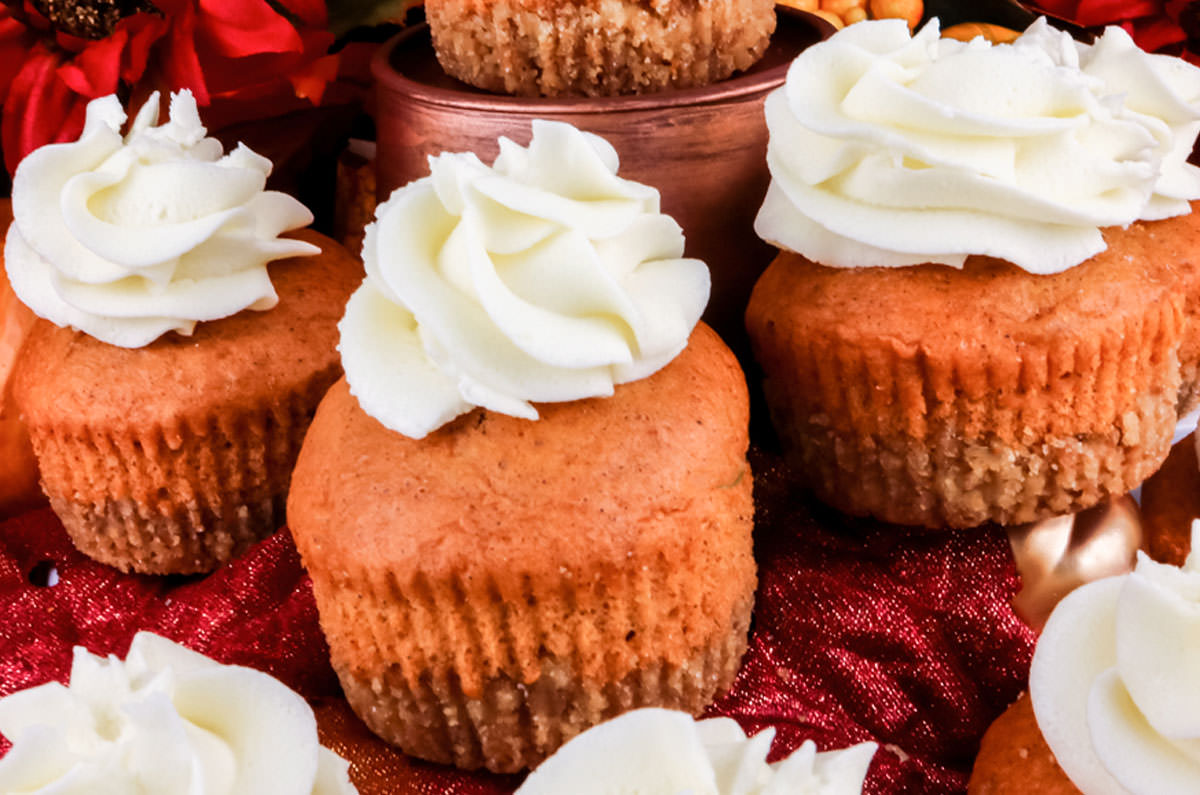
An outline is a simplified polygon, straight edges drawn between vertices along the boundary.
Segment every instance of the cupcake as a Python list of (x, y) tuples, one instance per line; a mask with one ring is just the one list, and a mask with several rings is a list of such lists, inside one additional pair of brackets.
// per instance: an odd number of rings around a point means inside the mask
[[(38, 474), (36, 462), (26, 429), (12, 397), (11, 378), (17, 354), (36, 316), (18, 300), (9, 283), (4, 271), (0, 268), (0, 518), (18, 513), (37, 504), (42, 495), (38, 485)], [(11, 202), (3, 199), (0, 203), (0, 223), (6, 231), (12, 219)]]
[(431, 157), (431, 175), (399, 189), (380, 207), (363, 243), (368, 277), (346, 307), (339, 344), (346, 373), (319, 407), (297, 463), (288, 503), (288, 523), (309, 573), (332, 661), (351, 705), (371, 729), (412, 755), (465, 767), (512, 772), (536, 763), (583, 729), (634, 707), (655, 706), (697, 713), (731, 683), (745, 646), (755, 584), (746, 386), (736, 359), (714, 333), (698, 321), (710, 289), (704, 263), (682, 258), (683, 237), (677, 224), (659, 212), (656, 190), (617, 177), (617, 154), (604, 140), (561, 123), (535, 122), (527, 149), (501, 138), (501, 154), (489, 168), (470, 153)]
[(297, 795), (354, 795), (346, 761), (319, 744), (315, 714), (302, 697), (268, 674), (246, 667), (221, 664), (153, 633), (141, 632), (134, 637), (125, 660), (95, 656), (82, 647), (76, 646), (68, 684), (53, 682), (0, 697), (0, 730), (13, 745), (0, 762), (0, 791), (8, 793), (102, 793), (141, 792), (168, 795), (232, 793), (293, 793)]
[(211, 570), (279, 527), (292, 465), (316, 404), (340, 372), (336, 349), (336, 318), (362, 272), (356, 260), (337, 244), (311, 231), (277, 237), (312, 220), (306, 208), (286, 195), (262, 190), (271, 163), (242, 147), (222, 157), (220, 143), (206, 137), (191, 94), (173, 96), (169, 122), (157, 127), (158, 95), (141, 108), (126, 135), (119, 133), (126, 116), (114, 96), (91, 102), (84, 131), (78, 142), (44, 147), (24, 159), (14, 178), (14, 221), (4, 247), (7, 272), (16, 295), (39, 316), (15, 364), (13, 394), (26, 422), (49, 501), (81, 552), (128, 572), (181, 573)]
[(1200, 171), (1185, 162), (1200, 110), (1182, 99), (1200, 90), (1200, 70), (1175, 59), (1150, 59), (1119, 29), (1109, 29), (1093, 46), (1079, 45), (1039, 21), (1010, 46), (939, 39), (935, 22), (911, 38), (904, 24), (890, 20), (856, 24), (802, 54), (791, 67), (786, 86), (767, 99), (772, 183), (755, 225), (759, 235), (784, 249), (755, 286), (745, 317), (775, 428), (818, 496), (844, 511), (910, 525), (967, 527), (989, 522), (1015, 524), (1082, 510), (1137, 486), (1163, 462), (1174, 430), (1181, 379), (1180, 358), (1187, 327), (1180, 263), (1194, 256), (1189, 200), (1200, 196)]
[(776, 23), (774, 5), (770, 0), (674, 0), (557, 3), (537, 0), (430, 0), (425, 7), (438, 60), (450, 76), (492, 92), (530, 96), (610, 96), (706, 85), (751, 67), (765, 52)]
[(1200, 607), (1200, 525), (1192, 527), (1192, 553), (1181, 568), (1156, 562), (1142, 554), (1133, 573), (1088, 584), (1069, 594), (1053, 612), (1037, 644), (1030, 672), (1030, 692), (1006, 712), (985, 735), (968, 790), (972, 793), (1040, 792), (1059, 793), (1182, 793), (1200, 790), (1200, 764), (1193, 749), (1200, 738), (1200, 684), (1195, 663)]

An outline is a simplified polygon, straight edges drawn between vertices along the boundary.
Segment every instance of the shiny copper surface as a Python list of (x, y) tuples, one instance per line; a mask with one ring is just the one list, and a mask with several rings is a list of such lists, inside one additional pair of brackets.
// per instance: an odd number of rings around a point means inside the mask
[(830, 34), (832, 27), (813, 15), (781, 10), (778, 28), (763, 59), (746, 73), (713, 85), (637, 96), (602, 98), (521, 98), (488, 94), (446, 76), (436, 61), (426, 25), (404, 31), (379, 50), (372, 65), (377, 87), (377, 189), (382, 200), (395, 188), (428, 173), (427, 156), (444, 151), (473, 151), (488, 163), (498, 154), (497, 138), (503, 135), (525, 145), (530, 137), (530, 122), (536, 118), (563, 120), (609, 139), (621, 156), (620, 176), (654, 185), (662, 194), (662, 209), (680, 223), (687, 238), (687, 255), (705, 260), (712, 274), (712, 296), (705, 317), (740, 354), (747, 352), (742, 317), (753, 283), (774, 255), (774, 249), (757, 238), (751, 227), (769, 181), (765, 160), (767, 136), (762, 107), (766, 94), (783, 83), (789, 63), (802, 49)]
[(1174, 445), (1166, 461), (1160, 469), (1142, 485), (1141, 508), (1145, 531), (1145, 537), (1142, 548), (1151, 558), (1171, 565), (1182, 566), (1190, 550), (1191, 526), (1193, 521), (1200, 518), (1200, 466), (1197, 455), (1197, 435), (1193, 434)]
[(1067, 515), (1009, 528), (1009, 535), (1018, 571), (1022, 579), (1022, 588), (1014, 599), (1014, 606), (1021, 617), (1034, 628), (1040, 630), (1056, 604), (1073, 589), (1088, 582), (1131, 571), (1143, 534), (1139, 508), (1132, 498), (1126, 495), (1073, 515)]

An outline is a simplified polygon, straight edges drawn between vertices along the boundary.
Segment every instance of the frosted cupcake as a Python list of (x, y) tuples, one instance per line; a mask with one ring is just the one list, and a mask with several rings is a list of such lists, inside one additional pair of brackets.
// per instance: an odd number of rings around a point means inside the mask
[(1006, 712), (986, 734), (968, 791), (973, 793), (1038, 792), (1081, 792), (1091, 795), (1139, 793), (1185, 793), (1200, 790), (1200, 763), (1194, 750), (1200, 735), (1200, 683), (1195, 664), (1200, 620), (1200, 522), (1192, 525), (1192, 552), (1181, 568), (1159, 563), (1141, 555), (1133, 574), (1096, 581), (1072, 592), (1057, 606), (1037, 644), (1030, 673), (1030, 692)]
[(311, 222), (311, 213), (291, 197), (263, 189), (271, 164), (243, 146), (223, 157), (220, 143), (206, 136), (190, 92), (173, 96), (169, 122), (157, 127), (158, 96), (147, 101), (122, 136), (125, 115), (114, 96), (90, 102), (84, 132), (77, 142), (43, 147), (24, 159), (14, 177), (14, 215), (4, 250), (7, 272), (15, 294), (39, 316), (15, 365), (13, 393), (26, 421), (49, 502), (82, 552), (122, 569), (155, 574), (212, 570), (280, 526), (291, 468), (316, 403), (341, 372), (335, 349), (337, 316), (361, 273), (358, 263), (337, 244), (311, 231), (278, 237)]
[(586, 727), (637, 706), (661, 706), (696, 713), (732, 681), (745, 646), (755, 583), (746, 385), (735, 358), (711, 330), (698, 322), (710, 289), (705, 265), (681, 257), (684, 240), (677, 224), (659, 211), (656, 190), (617, 177), (617, 153), (603, 140), (561, 123), (536, 122), (528, 149), (501, 138), (501, 154), (490, 168), (468, 153), (431, 158), (431, 175), (394, 192), (368, 228), (364, 248), (368, 277), (349, 302), (340, 330), (345, 376), (322, 402), (298, 460), (288, 504), (288, 522), (309, 572), (334, 665), (351, 705), (373, 730), (411, 754), (464, 767), (511, 771), (534, 764)]
[(991, 521), (1012, 524), (1083, 509), (1135, 487), (1162, 463), (1172, 438), (1181, 379), (1179, 359), (1190, 328), (1185, 316), (1183, 264), (1192, 260), (1197, 223), (1188, 201), (1200, 196), (1200, 171), (1184, 162), (1200, 124), (1200, 71), (1178, 60), (1145, 55), (1121, 30), (1111, 29), (1089, 48), (1039, 22), (1011, 45), (939, 40), (935, 23), (913, 36), (897, 21), (854, 24), (798, 57), (784, 87), (767, 100), (772, 183), (755, 225), (759, 235), (785, 249), (757, 284), (745, 316), (776, 427), (819, 496), (843, 510), (905, 524), (964, 527)]

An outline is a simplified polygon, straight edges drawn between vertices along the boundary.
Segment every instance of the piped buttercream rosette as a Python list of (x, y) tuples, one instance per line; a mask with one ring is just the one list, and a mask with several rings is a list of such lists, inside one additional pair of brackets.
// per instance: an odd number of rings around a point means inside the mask
[(1079, 788), (1090, 795), (1141, 793), (1160, 795), (1196, 792), (1200, 782), (1200, 603), (1200, 523), (1192, 525), (1192, 551), (1182, 569), (1156, 562), (1141, 553), (1133, 573), (1097, 581), (1074, 590), (1055, 608), (1036, 647), (1030, 673), (1030, 692), (1039, 728), (1063, 770)]
[(375, 222), (367, 227), (363, 252), (368, 277), (349, 302), (341, 327), (340, 348), (349, 388), (365, 411), (393, 430), (418, 439), (475, 406), (528, 419), (538, 418), (533, 403), (569, 401), (612, 394), (614, 385), (646, 377), (674, 358), (683, 348), (709, 297), (710, 279), (704, 263), (683, 257), (684, 239), (678, 223), (660, 212), (658, 190), (617, 176), (618, 156), (608, 142), (564, 123), (535, 121), (528, 148), (501, 137), (499, 157), (489, 168), (474, 155), (450, 153), (430, 158), (431, 175), (396, 190), (377, 210)]
[(761, 238), (825, 265), (838, 267), (901, 266), (935, 262), (960, 268), (969, 254), (999, 257), (1037, 274), (1055, 273), (1081, 263), (1105, 248), (1100, 228), (1188, 213), (1190, 200), (1200, 198), (1200, 170), (1186, 162), (1200, 125), (1200, 70), (1178, 59), (1142, 52), (1122, 29), (1110, 28), (1092, 45), (1075, 43), (1067, 34), (1048, 27), (1043, 18), (1011, 44), (994, 45), (981, 38), (968, 42), (940, 38), (936, 19), (912, 36), (901, 20), (881, 20), (856, 24), (802, 53), (789, 70), (785, 85), (767, 98), (769, 190), (754, 227)]
[(303, 698), (269, 675), (247, 667), (223, 665), (157, 635), (141, 631), (134, 637), (126, 660), (97, 657), (80, 646), (75, 649), (69, 685), (52, 682), (0, 698), (0, 731), (14, 743), (0, 762), (0, 791), (64, 795), (139, 792), (161, 795), (233, 795), (237, 793), (288, 793), (292, 795), (354, 795), (346, 761), (319, 744), (314, 714)]
[(775, 732), (769, 728), (749, 738), (732, 718), (713, 718), (697, 721), (683, 712), (652, 708), (631, 711), (592, 728), (569, 741), (530, 775), (515, 795), (620, 795), (624, 793), (646, 793), (706, 795), (858, 795), (878, 746), (870, 741), (836, 751), (817, 752), (815, 743), (808, 740), (783, 760), (770, 764), (766, 760)]
[(71, 326), (112, 345), (139, 348), (171, 330), (190, 336), (197, 322), (227, 317), (245, 309), (267, 310), (279, 301), (265, 266), (274, 259), (319, 253), (314, 245), (278, 235), (311, 224), (312, 214), (293, 197), (264, 189), (272, 164), (243, 145), (224, 155), (221, 142), (206, 136), (193, 95), (186, 90), (172, 96), (169, 121), (158, 126), (159, 98), (155, 92), (136, 114), (127, 133), (121, 131), (127, 117), (115, 95), (89, 102), (84, 132), (76, 142), (43, 146), (24, 158), (13, 179), (13, 220), (5, 244), (6, 269), (14, 291), (36, 314), (61, 326)]

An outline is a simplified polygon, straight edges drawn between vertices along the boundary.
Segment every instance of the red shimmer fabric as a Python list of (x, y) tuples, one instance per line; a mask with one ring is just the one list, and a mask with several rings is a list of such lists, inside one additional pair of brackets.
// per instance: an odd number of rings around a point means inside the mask
[(778, 461), (762, 455), (752, 458), (756, 485), (756, 550), (760, 578), (749, 650), (733, 689), (707, 712), (736, 718), (749, 734), (773, 725), (778, 729), (771, 758), (780, 758), (810, 738), (824, 751), (871, 739), (883, 746), (871, 765), (866, 793), (947, 793), (964, 791), (980, 738), (989, 725), (1026, 687), (1035, 634), (1014, 614), (1010, 601), (1020, 587), (1006, 533), (998, 527), (937, 533), (851, 519), (818, 504), (789, 485), (795, 481)]
[[(1005, 534), (998, 529), (951, 533), (927, 533), (851, 520), (814, 505), (790, 487), (784, 467), (761, 455), (756, 458), (757, 550), (760, 584), (750, 647), (735, 685), (707, 713), (735, 717), (747, 731), (777, 727), (773, 758), (780, 758), (810, 738), (823, 750), (872, 739), (884, 746), (872, 763), (866, 792), (963, 792), (980, 736), (995, 717), (1025, 688), (1034, 634), (1016, 618), (1009, 604), (1018, 584)], [(394, 793), (497, 795), (511, 792), (520, 779), (463, 773), (403, 757), (367, 734), (341, 701), (318, 624), (310, 586), (286, 529), (259, 544), (242, 559), (205, 578), (156, 578), (120, 574), (75, 552), (52, 513), (43, 509), (0, 525), (0, 695), (68, 675), (73, 644), (123, 656), (135, 630), (151, 629), (225, 662), (254, 666), (272, 673), (314, 702), (325, 742), (351, 758), (354, 778), (363, 795)], [(50, 588), (33, 584), (48, 568), (51, 561), (62, 579)]]

